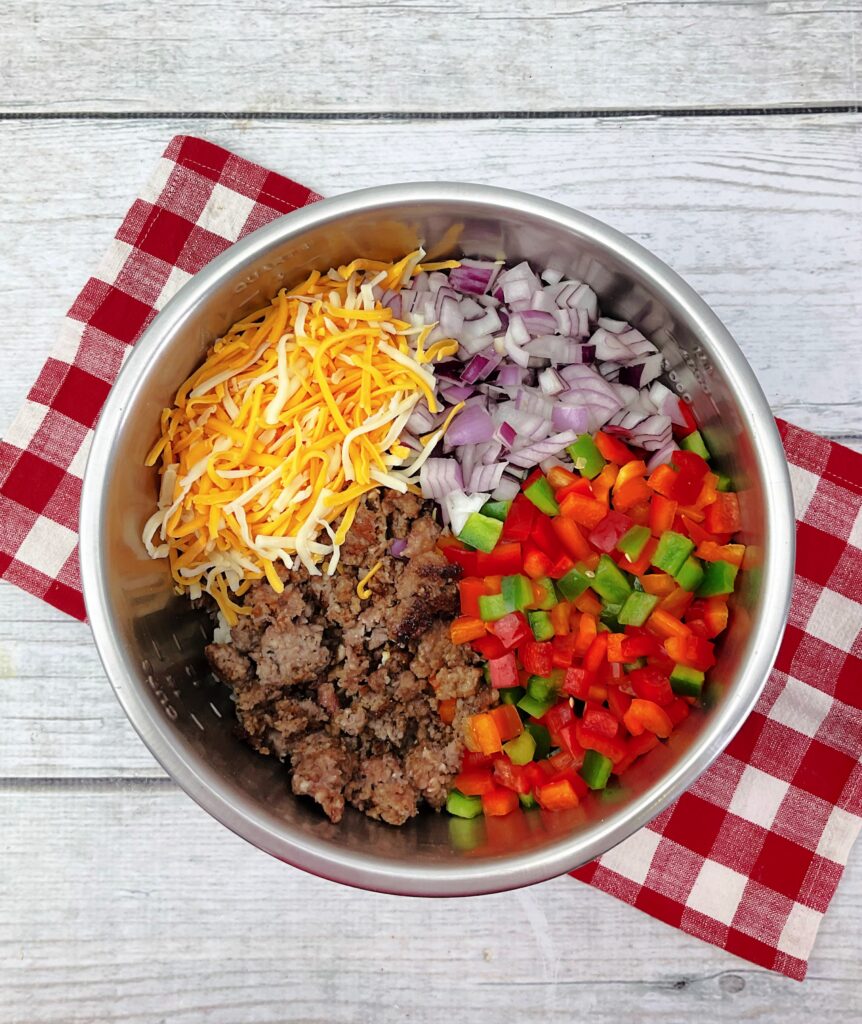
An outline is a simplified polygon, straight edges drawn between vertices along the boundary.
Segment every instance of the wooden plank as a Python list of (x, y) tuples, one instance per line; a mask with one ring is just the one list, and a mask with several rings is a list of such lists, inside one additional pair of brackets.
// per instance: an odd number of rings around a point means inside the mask
[(131, 0), (13, 0), (7, 7), (0, 53), (3, 70), (1, 109), (15, 111), (377, 111), (603, 110), (844, 103), (858, 100), (859, 54), (852, 41), (859, 27), (859, 4), (832, 5), (801, 0), (774, 3), (764, 0), (618, 3), (607, 0), (536, 0), (527, 6), (518, 0), (458, 0), (352, 3), (328, 0), (310, 6), (290, 0), (240, 6), (227, 0), (179, 0), (141, 5)]
[(410, 899), (362, 893), (309, 877), (259, 853), (207, 817), (183, 795), (165, 787), (25, 787), (0, 794), (4, 837), (0, 852), (0, 989), (3, 993), (2, 1019), (19, 1024), (66, 1024), (71, 1021), (134, 1024), (163, 1020), (194, 1024), (243, 1024), (294, 1021), (334, 1024), (371, 1021), (431, 1024), (445, 1018), (487, 1024), (501, 1020), (563, 1024), (588, 1018), (596, 1024), (779, 1020), (798, 1024), (816, 1017), (837, 1024), (859, 1021), (861, 972), (858, 954), (858, 922), (862, 907), (862, 863), (857, 859), (834, 907), (823, 923), (808, 981), (803, 986), (759, 969), (655, 921), (566, 877), (518, 892), (467, 901)]

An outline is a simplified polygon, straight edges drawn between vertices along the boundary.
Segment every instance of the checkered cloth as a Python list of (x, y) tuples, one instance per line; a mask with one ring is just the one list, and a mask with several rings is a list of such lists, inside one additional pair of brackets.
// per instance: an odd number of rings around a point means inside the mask
[[(574, 875), (669, 923), (761, 965), (801, 979), (821, 919), (833, 895), (862, 819), (862, 456), (784, 423), (779, 424), (791, 469), (797, 517), (797, 568), (789, 626), (778, 659), (757, 707), (730, 746), (691, 789), (648, 826)], [(133, 204), (95, 277), (89, 280), (62, 324), (59, 342), (0, 447), (0, 572), (6, 579), (78, 618), (84, 619), (76, 546), (81, 479), (94, 423), (127, 352), (156, 313), (187, 279), (237, 239), (279, 216), (320, 198), (314, 192), (200, 139), (179, 136), (172, 141), (142, 195)]]

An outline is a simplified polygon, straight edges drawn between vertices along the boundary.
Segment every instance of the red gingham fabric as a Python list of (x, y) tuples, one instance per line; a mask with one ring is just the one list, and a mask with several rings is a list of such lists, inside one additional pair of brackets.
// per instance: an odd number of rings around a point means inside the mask
[[(779, 421), (791, 472), (797, 516), (797, 566), (789, 626), (775, 666), (757, 707), (730, 746), (690, 790), (649, 825), (574, 875), (662, 920), (758, 964), (801, 980), (820, 921), (833, 895), (862, 819), (862, 456)], [(156, 313), (186, 280), (234, 241), (272, 219), (321, 198), (310, 190), (203, 140), (180, 135), (171, 142), (142, 195), (132, 205), (95, 277), (88, 281), (63, 323), (58, 343), (0, 447), (0, 575), (74, 616), (84, 619), (77, 558), (77, 519), (82, 475), (94, 423), (127, 352)]]

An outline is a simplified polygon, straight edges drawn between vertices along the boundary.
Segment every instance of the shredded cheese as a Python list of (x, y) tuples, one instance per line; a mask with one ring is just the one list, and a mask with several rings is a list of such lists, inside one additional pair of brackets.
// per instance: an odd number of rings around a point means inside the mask
[[(203, 363), (178, 389), (173, 406), (161, 413), (160, 434), (145, 463), (159, 466), (161, 480), (158, 507), (145, 524), (142, 539), (151, 558), (168, 557), (177, 592), (208, 593), (217, 601), (224, 621), (232, 627), (247, 610), (235, 601), (255, 579), (265, 579), (280, 593), (285, 584), (275, 566), (279, 560), (288, 571), (302, 564), (310, 574), (335, 573), (342, 545), (364, 494), (379, 486), (417, 493), (416, 474), (440, 440), (456, 409), (439, 429), (421, 439), (419, 452), (399, 441), (416, 403), (423, 399), (432, 413), (438, 411), (433, 363), (456, 352), (458, 343), (449, 337), (423, 348), (434, 324), (418, 329), (394, 317), (378, 300), (385, 290), (399, 290), (418, 272), (457, 265), (454, 261), (423, 265), (421, 248), (393, 264), (360, 259), (322, 275), (316, 271), (295, 289), (280, 291), (269, 305), (242, 319), (211, 346)], [(378, 562), (356, 587), (360, 597), (370, 597), (368, 582), (380, 567)]]
[(382, 566), (382, 562), (378, 561), (357, 584), (356, 591), (357, 595), (360, 599), (364, 600), (370, 597), (372, 592), (368, 586), (369, 582)]

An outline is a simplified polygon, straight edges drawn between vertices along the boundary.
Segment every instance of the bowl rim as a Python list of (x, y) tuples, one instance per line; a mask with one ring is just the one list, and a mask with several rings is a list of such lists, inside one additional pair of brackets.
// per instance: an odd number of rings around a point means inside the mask
[[(517, 888), (564, 874), (610, 850), (656, 816), (694, 783), (736, 735), (760, 696), (777, 653), (789, 609), (795, 540), (793, 505), (788, 466), (772, 412), (750, 365), (726, 328), (702, 298), (659, 258), (623, 233), (582, 212), (529, 193), (478, 184), (454, 182), (417, 182), (361, 189), (327, 199), (278, 218), (235, 243), (185, 283), (148, 326), (126, 360), (102, 410), (92, 442), (84, 476), (80, 512), (80, 556), (82, 585), (88, 617), (103, 667), (129, 720), (167, 774), (213, 817), (246, 840), (282, 860), (318, 876), (349, 885), (392, 894), (438, 896), (474, 895)], [(214, 769), (202, 762), (186, 742), (170, 735), (170, 722), (140, 693), (108, 614), (102, 527), (108, 503), (102, 485), (111, 457), (112, 441), (125, 418), (138, 383), (164, 346), (220, 280), (253, 263), (280, 242), (359, 211), (438, 201), (479, 205), (499, 214), (513, 212), (554, 223), (603, 247), (646, 279), (649, 287), (684, 316), (695, 333), (707, 339), (711, 358), (728, 382), (752, 439), (753, 449), (766, 490), (763, 589), (773, 597), (763, 603), (754, 643), (727, 695), (696, 738), (667, 773), (615, 815), (539, 849), (482, 861), (434, 865), (388, 859), (369, 852), (343, 850), (283, 825), (280, 831), (253, 801), (239, 799)]]

